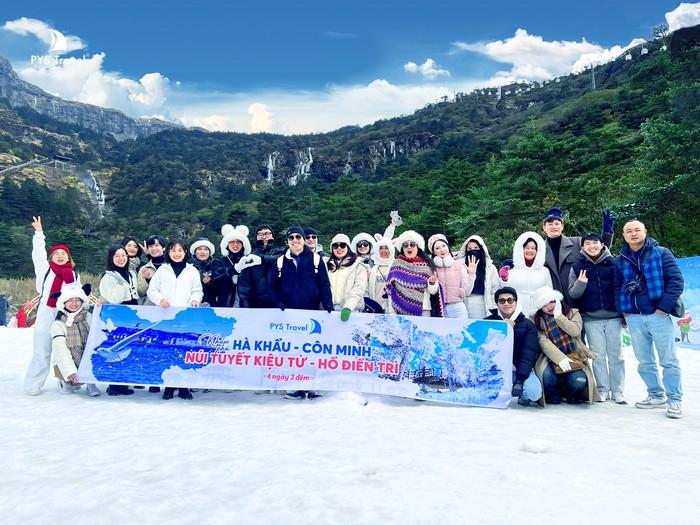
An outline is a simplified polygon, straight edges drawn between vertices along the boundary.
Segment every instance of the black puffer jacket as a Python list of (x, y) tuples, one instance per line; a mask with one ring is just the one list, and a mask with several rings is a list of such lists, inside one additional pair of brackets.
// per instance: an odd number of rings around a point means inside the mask
[[(532, 370), (541, 352), (537, 336), (537, 330), (534, 323), (521, 312), (515, 317), (514, 335), (513, 358), (513, 364), (517, 381), (524, 382), (527, 378)], [(487, 320), (504, 320), (497, 314), (493, 314), (485, 318)]]
[(239, 306), (243, 308), (269, 308), (278, 306), (274, 301), (270, 293), (270, 286), (268, 280), (271, 265), (275, 264), (277, 257), (284, 254), (285, 248), (268, 245), (266, 248), (261, 241), (257, 241), (255, 249), (252, 253), (259, 256), (262, 260), (262, 264), (244, 269), (239, 276), (237, 291), (239, 298)]
[(203, 302), (207, 303), (211, 306), (215, 306), (216, 296), (216, 287), (214, 281), (210, 279), (208, 283), (204, 283), (204, 275), (208, 274), (211, 279), (214, 262), (212, 258), (202, 261), (193, 256), (190, 260), (191, 264), (199, 271), (203, 290)]
[(238, 279), (238, 273), (234, 266), (244, 255), (243, 249), (236, 254), (229, 254), (218, 259), (212, 263), (212, 279), (215, 292), (215, 300), (212, 306), (223, 307), (233, 307), (235, 302), (236, 294), (236, 283)]

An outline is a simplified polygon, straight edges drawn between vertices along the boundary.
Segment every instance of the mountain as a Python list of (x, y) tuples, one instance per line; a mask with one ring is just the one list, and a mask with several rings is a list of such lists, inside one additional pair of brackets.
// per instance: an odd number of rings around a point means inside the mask
[(177, 124), (153, 118), (141, 118), (133, 119), (128, 117), (119, 111), (76, 102), (66, 101), (50, 94), (31, 84), (20, 79), (15, 72), (7, 59), (0, 56), (0, 98), (6, 99), (12, 108), (30, 108), (38, 113), (67, 124), (74, 124), (93, 131), (104, 134), (110, 134), (118, 140), (133, 139), (150, 135), (163, 131), (179, 128)]
[[(0, 229), (11, 246), (0, 254), (0, 274), (31, 274), (31, 262), (27, 256), (30, 216), (42, 213), (52, 238), (74, 245), (80, 267), (101, 271), (106, 245), (129, 233), (140, 238), (152, 233), (191, 239), (205, 235), (217, 241), (222, 223), (269, 224), (279, 236), (289, 224), (298, 223), (321, 228), (325, 242), (335, 233), (383, 232), (390, 210), (399, 208), (406, 226), (428, 235), (442, 231), (456, 245), (473, 232), (485, 237), (496, 260), (510, 255), (513, 241), (521, 231), (539, 229), (542, 210), (558, 204), (567, 210), (567, 233), (576, 234), (599, 228), (600, 210), (610, 206), (621, 220), (637, 217), (645, 221), (651, 234), (680, 255), (700, 253), (697, 206), (700, 184), (700, 50), (691, 47), (672, 57), (659, 39), (633, 49), (612, 62), (577, 75), (568, 75), (545, 83), (520, 84), (456, 95), (406, 115), (361, 127), (349, 126), (329, 133), (288, 136), (269, 134), (211, 133), (200, 130), (175, 129), (127, 140), (56, 120), (31, 109), (0, 101)], [(33, 160), (35, 154), (45, 158), (21, 169), (11, 168)], [(56, 154), (74, 159), (66, 165), (51, 159)], [(8, 73), (2, 74), (0, 85), (7, 84)]]

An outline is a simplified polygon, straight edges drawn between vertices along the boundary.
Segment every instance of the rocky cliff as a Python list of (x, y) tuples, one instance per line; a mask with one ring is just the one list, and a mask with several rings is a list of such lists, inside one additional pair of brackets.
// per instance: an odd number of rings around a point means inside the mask
[(8, 60), (0, 56), (0, 98), (5, 98), (12, 108), (28, 107), (41, 114), (65, 123), (77, 125), (99, 133), (112, 135), (118, 140), (133, 139), (148, 136), (161, 131), (181, 128), (177, 124), (153, 118), (131, 118), (119, 111), (82, 103), (67, 101), (49, 94), (37, 87), (24, 81), (19, 78)]

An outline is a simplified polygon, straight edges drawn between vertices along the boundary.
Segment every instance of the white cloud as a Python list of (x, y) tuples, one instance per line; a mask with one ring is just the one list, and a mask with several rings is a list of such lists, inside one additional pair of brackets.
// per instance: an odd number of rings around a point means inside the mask
[(670, 32), (685, 27), (689, 27), (700, 24), (700, 3), (682, 3), (675, 9), (665, 14), (665, 16)]
[(404, 65), (404, 70), (410, 73), (420, 73), (425, 78), (432, 80), (440, 76), (444, 76), (449, 77), (450, 75), (449, 71), (438, 66), (433, 59), (427, 58), (423, 64), (419, 65), (414, 62), (409, 62)]
[(644, 42), (644, 39), (635, 39), (626, 46), (614, 46), (608, 49), (585, 40), (577, 41), (546, 41), (542, 36), (532, 35), (523, 29), (517, 29), (513, 37), (503, 40), (472, 43), (454, 42), (452, 52), (469, 51), (484, 55), (496, 61), (512, 65), (511, 70), (498, 72), (494, 77), (494, 81), (502, 83), (523, 80), (543, 80), (571, 73), (579, 73), (592, 64), (599, 65), (613, 60), (627, 49)]
[(40, 40), (49, 46), (47, 52), (55, 55), (59, 55), (86, 48), (85, 45), (79, 37), (71, 35), (65, 35), (59, 31), (50, 27), (50, 26), (41, 20), (30, 18), (22, 17), (12, 21), (8, 21), (0, 28), (25, 36), (32, 35)]
[(267, 110), (267, 104), (257, 103), (257, 102), (250, 105), (248, 109), (248, 114), (251, 116), (249, 124), (251, 132), (271, 132), (273, 128), (273, 114)]
[(103, 67), (105, 56), (103, 52), (88, 57), (77, 58), (71, 57), (44, 64), (26, 64), (22, 67), (16, 68), (19, 76), (23, 79), (63, 99), (118, 109), (131, 116), (142, 116), (157, 113), (168, 113), (165, 107), (170, 80), (159, 73), (149, 73), (136, 80), (123, 77), (116, 73), (104, 71)]

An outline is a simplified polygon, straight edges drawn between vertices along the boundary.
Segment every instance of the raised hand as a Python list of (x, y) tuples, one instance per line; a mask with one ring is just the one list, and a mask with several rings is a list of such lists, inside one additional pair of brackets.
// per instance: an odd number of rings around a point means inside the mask
[(467, 269), (468, 273), (472, 274), (476, 273), (479, 262), (479, 259), (475, 256), (469, 256), (467, 259)]
[(578, 277), (578, 281), (582, 282), (583, 283), (588, 283), (587, 272), (586, 270), (581, 270)]
[(38, 232), (42, 232), (43, 230), (41, 222), (41, 217), (39, 216), (35, 216), (37, 217), (33, 217), (32, 225), (35, 231)]

